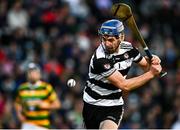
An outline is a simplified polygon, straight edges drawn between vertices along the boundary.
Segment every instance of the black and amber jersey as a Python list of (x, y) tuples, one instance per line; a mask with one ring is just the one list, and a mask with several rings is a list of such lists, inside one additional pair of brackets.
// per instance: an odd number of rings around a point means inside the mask
[(122, 98), (122, 90), (116, 87), (107, 80), (106, 77), (110, 76), (112, 74), (117, 70), (126, 78), (128, 72), (133, 62), (139, 63), (137, 62), (141, 61), (142, 57), (138, 50), (134, 47), (133, 47), (131, 43), (124, 41), (120, 43), (120, 46), (118, 52), (111, 54), (107, 54), (102, 44), (97, 48), (95, 52), (91, 58), (89, 68), (89, 77), (86, 84), (84, 91), (83, 98), (84, 101), (90, 104), (100, 106), (112, 106), (123, 105), (124, 103), (123, 99)]
[(16, 99), (16, 103), (22, 105), (23, 111), (22, 109), (22, 113), (26, 118), (26, 122), (49, 128), (50, 127), (49, 114), (50, 114), (49, 110), (44, 110), (37, 107), (32, 104), (33, 101), (42, 100), (46, 102), (52, 102), (56, 100), (57, 98), (57, 96), (52, 86), (48, 83), (42, 81), (38, 81), (36, 84), (32, 84), (28, 82), (21, 84), (18, 89)]

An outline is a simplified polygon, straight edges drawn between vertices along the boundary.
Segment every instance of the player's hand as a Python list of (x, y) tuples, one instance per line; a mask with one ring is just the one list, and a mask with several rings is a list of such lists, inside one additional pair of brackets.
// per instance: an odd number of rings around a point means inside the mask
[(152, 64), (157, 65), (161, 63), (161, 59), (156, 55), (151, 55), (154, 57), (150, 60), (152, 61), (150, 61), (149, 57), (145, 56), (146, 61), (150, 64)]
[(151, 64), (156, 65), (160, 64), (161, 62), (160, 58), (156, 55), (153, 55), (153, 58), (151, 60)]
[(37, 106), (38, 108), (45, 109), (49, 109), (50, 105), (50, 103), (46, 101), (41, 101)]
[(20, 122), (24, 122), (26, 119), (26, 117), (24, 115), (23, 116), (21, 112), (18, 112), (17, 115), (20, 121)]
[(32, 106), (36, 106), (40, 104), (41, 102), (41, 100), (33, 100), (25, 102), (28, 104), (26, 105)]
[(32, 101), (28, 101), (28, 103), (29, 105), (37, 107), (41, 109), (48, 109), (50, 105), (49, 102), (41, 100), (36, 100)]
[(150, 68), (150, 72), (155, 76), (159, 75), (162, 70), (162, 68), (160, 64), (151, 64)]

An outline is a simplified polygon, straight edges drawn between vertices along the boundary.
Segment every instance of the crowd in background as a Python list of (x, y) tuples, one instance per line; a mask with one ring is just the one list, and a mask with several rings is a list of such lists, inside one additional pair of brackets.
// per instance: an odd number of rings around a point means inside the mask
[[(82, 99), (82, 94), (87, 76), (90, 57), (99, 44), (98, 29), (103, 21), (113, 18), (110, 12), (112, 4), (120, 1), (129, 4), (132, 8), (137, 23), (145, 40), (153, 53), (159, 56), (162, 60), (162, 66), (169, 74), (163, 78), (156, 78), (141, 88), (128, 94), (125, 99), (125, 114), (120, 128), (150, 128), (180, 128), (180, 38), (179, 25), (180, 15), (180, 1), (176, 0), (157, 0), (153, 1), (147, 0), (83, 0), (10, 0), (1, 0), (0, 3), (0, 128), (6, 128), (11, 129), (20, 128), (20, 123), (17, 118), (13, 104), (18, 86), (26, 80), (26, 76), (25, 72), (27, 64), (32, 61), (40, 65), (42, 72), (43, 80), (47, 81), (53, 85), (62, 103), (61, 109), (53, 112), (51, 118), (52, 124), (52, 128), (62, 129), (79, 128), (83, 128), (83, 121), (81, 113), (83, 104)], [(128, 29), (125, 28), (126, 40), (130, 42), (135, 46), (139, 47), (142, 54), (144, 54), (137, 41)], [(142, 72), (135, 64), (129, 73), (129, 78)], [(66, 82), (70, 78), (75, 78), (78, 84), (73, 88), (67, 87)]]

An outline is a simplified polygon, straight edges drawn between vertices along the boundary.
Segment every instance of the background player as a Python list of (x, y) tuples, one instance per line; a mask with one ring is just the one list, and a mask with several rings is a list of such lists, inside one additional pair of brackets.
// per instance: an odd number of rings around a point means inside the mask
[(16, 109), (17, 115), (22, 124), (22, 129), (41, 129), (50, 128), (50, 123), (49, 118), (50, 110), (59, 109), (61, 105), (60, 106), (60, 101), (59, 101), (55, 91), (54, 90), (52, 86), (48, 83), (40, 80), (41, 76), (40, 68), (35, 64), (34, 63), (30, 63), (28, 66), (27, 71), (27, 77), (28, 81), (27, 82), (20, 85), (18, 89), (17, 95), (15, 103), (15, 107)]

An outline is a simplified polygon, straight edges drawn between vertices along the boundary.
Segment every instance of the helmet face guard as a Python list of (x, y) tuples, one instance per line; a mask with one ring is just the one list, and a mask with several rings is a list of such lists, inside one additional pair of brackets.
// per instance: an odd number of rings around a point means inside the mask
[(123, 23), (121, 21), (114, 19), (110, 20), (109, 20), (105, 22), (104, 22), (99, 30), (99, 35), (105, 35), (118, 37), (122, 32), (124, 29)]

